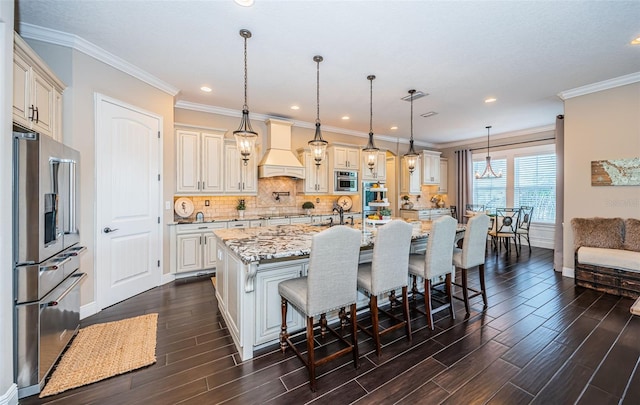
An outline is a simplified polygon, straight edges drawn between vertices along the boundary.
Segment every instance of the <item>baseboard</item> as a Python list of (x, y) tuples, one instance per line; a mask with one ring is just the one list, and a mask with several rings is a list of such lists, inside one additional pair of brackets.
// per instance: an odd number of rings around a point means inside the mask
[(86, 318), (99, 312), (98, 309), (97, 303), (94, 301), (92, 302), (84, 305), (80, 307), (80, 318), (81, 320)]
[(563, 267), (562, 272), (563, 277), (574, 278), (575, 278), (575, 271), (573, 268)]
[(18, 403), (18, 391), (17, 386), (14, 382), (8, 389), (5, 393), (0, 396), (0, 405), (17, 405)]

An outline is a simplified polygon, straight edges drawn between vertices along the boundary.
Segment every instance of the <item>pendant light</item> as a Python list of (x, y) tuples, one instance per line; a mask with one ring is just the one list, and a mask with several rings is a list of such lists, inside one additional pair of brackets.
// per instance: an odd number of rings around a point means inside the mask
[(242, 158), (244, 165), (246, 166), (253, 150), (258, 136), (256, 132), (251, 127), (247, 102), (247, 39), (251, 37), (252, 35), (250, 31), (242, 28), (239, 33), (244, 39), (244, 101), (242, 115), (242, 119), (239, 127), (233, 134), (236, 140), (238, 150)]
[(320, 118), (319, 117), (319, 65), (323, 60), (322, 56), (317, 55), (312, 58), (317, 63), (317, 116), (315, 124), (315, 134), (314, 139), (308, 142), (313, 157), (315, 161), (316, 167), (319, 167), (326, 154), (326, 149), (328, 144), (329, 143), (322, 138)]
[(412, 175), (416, 167), (416, 165), (419, 155), (414, 149), (413, 128), (413, 103), (414, 93), (417, 91), (413, 89), (408, 91), (410, 95), (411, 113), (410, 118), (411, 116), (410, 137), (410, 141), (409, 145), (410, 145), (409, 149), (407, 153), (403, 155), (406, 160), (408, 169), (411, 175)]
[(492, 126), (486, 126), (487, 132), (487, 150), (486, 165), (484, 170), (481, 175), (478, 171), (474, 174), (476, 179), (492, 178), (498, 178), (502, 177), (502, 171), (500, 170), (497, 175), (491, 167), (491, 158), (489, 154), (489, 132)]
[(377, 77), (374, 75), (370, 75), (366, 77), (370, 82), (370, 127), (368, 143), (367, 144), (363, 151), (365, 155), (367, 166), (373, 174), (375, 167), (379, 150), (374, 144), (372, 126), (372, 118), (373, 114), (372, 105), (372, 86), (373, 80)]

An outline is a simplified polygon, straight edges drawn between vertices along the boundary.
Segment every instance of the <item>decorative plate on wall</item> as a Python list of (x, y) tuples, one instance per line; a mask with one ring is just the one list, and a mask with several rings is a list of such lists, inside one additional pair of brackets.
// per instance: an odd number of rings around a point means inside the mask
[(337, 203), (338, 205), (342, 206), (345, 211), (347, 211), (351, 209), (352, 205), (352, 199), (348, 196), (342, 196), (338, 198)]
[(183, 218), (187, 218), (192, 214), (194, 210), (194, 204), (190, 199), (183, 197), (176, 199), (174, 206), (174, 210), (177, 215)]

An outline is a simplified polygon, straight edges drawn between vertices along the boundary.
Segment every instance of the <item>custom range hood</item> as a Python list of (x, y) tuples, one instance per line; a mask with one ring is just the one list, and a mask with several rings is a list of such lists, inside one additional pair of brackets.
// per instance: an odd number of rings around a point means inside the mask
[(305, 179), (305, 168), (291, 151), (291, 128), (293, 123), (276, 119), (269, 119), (266, 121), (267, 129), (267, 150), (259, 164), (258, 169), (259, 178), (269, 177), (286, 176), (301, 179)]

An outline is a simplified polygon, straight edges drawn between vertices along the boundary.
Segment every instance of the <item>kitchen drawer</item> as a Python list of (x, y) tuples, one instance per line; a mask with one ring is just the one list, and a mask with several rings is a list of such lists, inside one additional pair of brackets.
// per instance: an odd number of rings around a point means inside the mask
[(176, 233), (181, 234), (188, 233), (201, 232), (209, 230), (223, 229), (227, 228), (227, 222), (215, 222), (213, 223), (202, 223), (184, 224), (176, 225)]
[(247, 221), (232, 221), (228, 222), (228, 228), (249, 228), (250, 226), (250, 221), (246, 220)]

